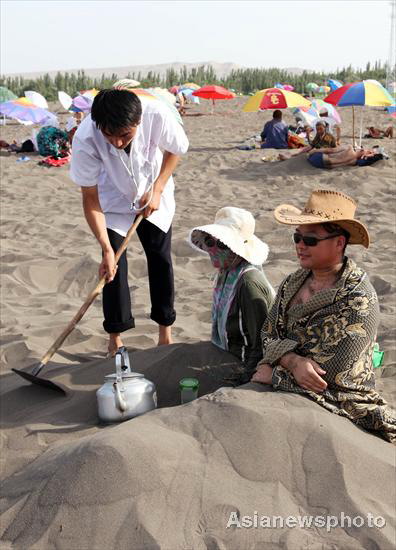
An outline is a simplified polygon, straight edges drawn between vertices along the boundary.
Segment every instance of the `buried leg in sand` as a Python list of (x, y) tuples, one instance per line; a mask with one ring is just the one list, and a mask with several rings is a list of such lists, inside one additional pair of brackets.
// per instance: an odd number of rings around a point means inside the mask
[(296, 227), (293, 237), (297, 255), (301, 268), (287, 277), (280, 285), (275, 301), (262, 332), (263, 346), (263, 357), (251, 381), (272, 385), (274, 389), (306, 395), (330, 411), (348, 418), (362, 428), (374, 431), (391, 442), (396, 442), (396, 414), (376, 391), (372, 359), (379, 319), (379, 307), (377, 295), (365, 272), (344, 254), (347, 244), (369, 246), (369, 235), (365, 226), (354, 217), (356, 204), (351, 198), (337, 191), (317, 190), (312, 193), (305, 207), (301, 210), (291, 205), (285, 204), (276, 208), (274, 214), (278, 222)]
[(171, 326), (175, 322), (173, 270), (171, 256), (171, 226), (175, 207), (172, 174), (179, 160), (179, 156), (188, 150), (188, 141), (183, 129), (169, 110), (159, 102), (143, 104), (133, 92), (125, 89), (110, 89), (99, 92), (93, 102), (91, 114), (80, 125), (73, 138), (73, 151), (71, 169), (71, 177), (76, 184), (81, 186), (84, 212), (86, 219), (102, 250), (102, 260), (99, 270), (100, 277), (105, 276), (107, 281), (103, 291), (104, 329), (109, 335), (109, 353), (113, 354), (122, 344), (121, 333), (135, 326), (131, 308), (126, 251), (122, 254), (119, 263), (115, 266), (115, 254), (128, 230), (139, 213), (144, 217), (136, 231), (146, 255), (150, 289), (151, 307), (151, 317), (159, 326), (159, 345), (172, 343)]

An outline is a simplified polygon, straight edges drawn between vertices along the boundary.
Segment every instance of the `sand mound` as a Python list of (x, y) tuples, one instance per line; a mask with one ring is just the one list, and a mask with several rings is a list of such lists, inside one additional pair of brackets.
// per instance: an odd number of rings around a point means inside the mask
[[(330, 414), (304, 397), (265, 392), (255, 383), (239, 389), (221, 390), (182, 407), (162, 409), (48, 451), (27, 467), (10, 477), (3, 484), (3, 541), (10, 541), (20, 548), (116, 548), (121, 549), (236, 548), (391, 548), (394, 533), (391, 526), (395, 494), (389, 483), (393, 471), (394, 449), (390, 445), (360, 430), (347, 420)], [(335, 516), (364, 517), (367, 523), (367, 514), (384, 517), (387, 523), (382, 529), (363, 527), (325, 529), (251, 528), (226, 527), (231, 517), (254, 516), (255, 511), (259, 516)]]

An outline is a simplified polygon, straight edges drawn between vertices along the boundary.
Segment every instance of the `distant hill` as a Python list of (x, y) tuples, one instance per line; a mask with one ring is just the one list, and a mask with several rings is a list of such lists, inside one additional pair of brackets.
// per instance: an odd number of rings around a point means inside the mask
[[(149, 72), (159, 73), (161, 76), (165, 76), (167, 70), (173, 68), (177, 72), (185, 66), (187, 71), (204, 65), (207, 66), (211, 65), (219, 79), (228, 76), (232, 70), (247, 69), (248, 67), (229, 62), (221, 63), (214, 61), (205, 61), (197, 63), (192, 63), (176, 62), (160, 64), (144, 65), (135, 65), (119, 67), (89, 68), (84, 68), (85, 74), (93, 78), (99, 77), (103, 74), (108, 75), (116, 74), (120, 78), (126, 77), (128, 73), (133, 73), (137, 76), (139, 72), (144, 76)], [(35, 79), (48, 73), (52, 78), (56, 75), (58, 70), (46, 71), (7, 74), (3, 76), (21, 76), (27, 79)], [(300, 75), (305, 70), (301, 68), (285, 68), (284, 70), (293, 75)], [(62, 70), (58, 72), (76, 73), (81, 69)]]

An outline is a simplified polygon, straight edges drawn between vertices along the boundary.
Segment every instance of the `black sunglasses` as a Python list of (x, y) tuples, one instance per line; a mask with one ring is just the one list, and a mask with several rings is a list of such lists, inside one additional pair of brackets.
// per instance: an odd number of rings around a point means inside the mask
[(204, 239), (204, 241), (205, 245), (209, 248), (214, 248), (212, 247), (216, 246), (220, 249), (224, 250), (228, 248), (224, 243), (219, 240), (214, 239), (213, 237), (207, 236)]
[(315, 246), (319, 243), (318, 242), (334, 238), (341, 235), (340, 233), (333, 234), (326, 237), (318, 238), (320, 237), (310, 236), (304, 235), (304, 236), (299, 233), (294, 233), (293, 236), (293, 240), (295, 244), (297, 244), (302, 240), (305, 245), (311, 247)]

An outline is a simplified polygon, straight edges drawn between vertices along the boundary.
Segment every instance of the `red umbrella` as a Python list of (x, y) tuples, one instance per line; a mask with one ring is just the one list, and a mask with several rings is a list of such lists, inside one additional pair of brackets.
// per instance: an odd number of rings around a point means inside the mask
[(176, 95), (180, 90), (181, 86), (175, 85), (171, 87), (168, 91), (173, 94)]
[(194, 91), (191, 95), (206, 99), (212, 99), (212, 103), (214, 108), (214, 101), (220, 99), (224, 100), (225, 99), (232, 99), (236, 97), (236, 94), (232, 92), (221, 86), (213, 85), (206, 85)]

